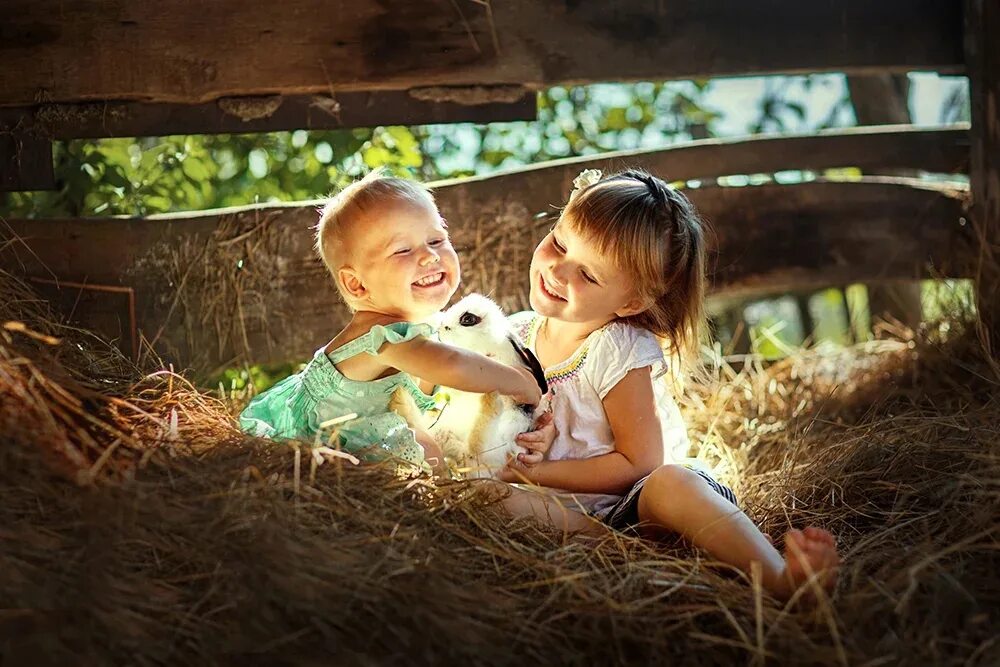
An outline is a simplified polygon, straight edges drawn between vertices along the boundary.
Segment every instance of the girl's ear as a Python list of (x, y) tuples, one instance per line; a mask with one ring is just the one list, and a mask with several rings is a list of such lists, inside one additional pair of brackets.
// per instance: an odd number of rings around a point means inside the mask
[(338, 269), (337, 278), (344, 293), (356, 299), (364, 299), (367, 295), (367, 290), (361, 278), (353, 268), (346, 266)]
[(653, 300), (645, 297), (635, 296), (630, 300), (621, 308), (615, 311), (616, 315), (621, 318), (629, 317), (647, 311), (653, 304)]

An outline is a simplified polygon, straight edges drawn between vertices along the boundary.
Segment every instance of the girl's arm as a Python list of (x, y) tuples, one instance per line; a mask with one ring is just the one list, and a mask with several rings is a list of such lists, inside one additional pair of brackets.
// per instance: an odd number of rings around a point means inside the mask
[(378, 356), (387, 365), (431, 383), (474, 393), (498, 392), (510, 396), (520, 403), (535, 405), (541, 400), (541, 392), (535, 379), (528, 370), (508, 366), (480, 354), (424, 338), (417, 338), (404, 343), (383, 345)]
[(543, 461), (526, 469), (505, 470), (502, 479), (511, 482), (525, 482), (581, 493), (624, 493), (637, 481), (663, 464), (663, 436), (656, 410), (652, 381), (649, 366), (630, 371), (605, 396), (603, 403), (615, 441), (615, 452), (584, 459), (571, 460)]

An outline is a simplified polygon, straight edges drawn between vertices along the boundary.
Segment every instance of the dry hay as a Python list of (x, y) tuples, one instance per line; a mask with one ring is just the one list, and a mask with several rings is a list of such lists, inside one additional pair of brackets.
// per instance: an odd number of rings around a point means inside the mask
[[(281, 305), (287, 300), (282, 282), (273, 280), (282, 271), (283, 257), (281, 250), (283, 235), (279, 229), (277, 212), (254, 209), (246, 212), (222, 214), (208, 235), (188, 235), (177, 243), (156, 245), (145, 255), (137, 260), (133, 271), (145, 281), (157, 279), (173, 287), (169, 300), (159, 304), (165, 311), (164, 325), (149, 344), (185, 359), (196, 366), (205, 367), (207, 359), (250, 358), (251, 333), (261, 334), (268, 351), (277, 344), (269, 322), (287, 317)], [(212, 331), (215, 349), (199, 349), (199, 332)], [(327, 272), (317, 260), (312, 266), (300, 270), (315, 273), (316, 280), (322, 280)], [(177, 322), (177, 331), (172, 339), (167, 328)]]
[[(815, 522), (837, 533), (846, 562), (837, 593), (812, 610), (784, 607), (732, 573), (677, 545), (658, 545), (610, 533), (598, 540), (567, 539), (528, 520), (512, 521), (466, 484), (397, 479), (381, 467), (356, 467), (338, 458), (314, 467), (310, 452), (244, 438), (222, 404), (167, 373), (146, 378), (82, 333), (59, 327), (9, 275), (0, 277), (18, 305), (0, 305), (0, 319), (24, 322), (2, 330), (0, 364), (0, 651), (10, 664), (56, 663), (117, 664), (265, 663), (270, 664), (421, 664), (796, 663), (823, 664), (996, 664), (1000, 582), (997, 531), (1000, 461), (998, 392), (975, 346), (960, 338), (946, 346), (894, 344), (806, 355), (764, 369), (720, 370), (715, 380), (690, 390), (690, 429), (706, 457), (728, 473), (752, 516), (777, 538), (788, 526)], [(65, 479), (74, 466), (90, 471), (116, 441), (97, 471)]]

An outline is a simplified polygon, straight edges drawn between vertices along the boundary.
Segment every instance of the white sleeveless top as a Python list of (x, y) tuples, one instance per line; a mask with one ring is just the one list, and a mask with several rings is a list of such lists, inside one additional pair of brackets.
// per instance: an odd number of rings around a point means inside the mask
[[(549, 386), (553, 418), (558, 434), (547, 455), (548, 460), (579, 459), (606, 454), (615, 450), (614, 438), (603, 405), (603, 398), (629, 371), (650, 366), (658, 415), (662, 428), (664, 447), (664, 464), (682, 460), (688, 455), (689, 443), (684, 422), (674, 399), (667, 360), (657, 338), (651, 332), (620, 322), (612, 322), (590, 334), (569, 358), (544, 370)], [(602, 516), (621, 496), (608, 494), (573, 493), (559, 499), (572, 508)], [(530, 310), (509, 316), (509, 320), (516, 334), (527, 348), (537, 355), (535, 347), (538, 330), (544, 319)]]

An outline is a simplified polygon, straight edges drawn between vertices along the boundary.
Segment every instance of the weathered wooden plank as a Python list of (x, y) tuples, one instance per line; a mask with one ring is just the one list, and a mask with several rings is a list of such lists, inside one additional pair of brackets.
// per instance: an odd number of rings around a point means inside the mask
[(972, 215), (980, 249), (976, 270), (977, 298), (981, 335), (988, 354), (995, 360), (1000, 352), (1000, 43), (996, 40), (1000, 30), (1000, 7), (995, 0), (965, 0), (966, 18), (965, 35), (966, 55), (971, 87), (972, 127), (971, 185), (972, 189)]
[[(920, 128), (904, 125), (835, 129), (806, 134), (758, 135), (729, 139), (712, 139), (688, 142), (663, 149), (611, 152), (592, 157), (567, 158), (520, 168), (504, 176), (517, 188), (545, 189), (546, 194), (533, 197), (545, 201), (558, 201), (581, 170), (592, 168), (621, 168), (626, 165), (642, 167), (670, 181), (688, 181), (733, 175), (768, 174), (791, 170), (819, 170), (844, 167), (855, 167), (869, 174), (880, 174), (890, 170), (907, 169), (946, 174), (968, 173), (969, 143), (968, 124), (956, 124), (933, 128)], [(539, 172), (545, 172), (545, 179), (536, 177)], [(464, 179), (465, 184), (477, 179)]]
[(478, 98), (461, 102), (446, 98), (438, 100), (423, 91), (382, 91), (308, 95), (225, 98), (212, 102), (198, 105), (121, 102), (66, 104), (44, 104), (31, 107), (0, 108), (0, 134), (6, 128), (18, 128), (20, 132), (55, 139), (148, 136), (209, 133), (248, 133), (303, 129), (322, 130), (389, 125), (413, 125), (461, 122), (485, 123), (536, 119), (537, 95), (517, 85), (482, 90)]
[[(303, 357), (332, 335), (347, 316), (312, 248), (311, 226), (317, 221), (315, 203), (214, 212), (192, 217), (165, 216), (146, 220), (20, 220), (9, 223), (23, 244), (9, 244), (0, 259), (0, 267), (26, 272), (30, 276), (133, 288), (138, 332), (170, 360), (204, 371), (241, 360), (268, 361)], [(914, 181), (878, 179), (846, 183), (814, 182), (791, 185), (692, 189), (688, 194), (714, 227), (718, 257), (713, 275), (714, 291), (745, 295), (811, 285), (916, 278), (930, 275), (968, 276), (969, 240), (962, 222), (964, 192)], [(509, 176), (444, 185), (436, 190), (439, 206), (449, 221), (464, 265), (464, 289), (492, 292), (508, 310), (526, 305), (526, 274), (533, 246), (552, 222), (537, 212), (545, 207), (511, 186)], [(118, 330), (105, 333), (125, 342), (132, 332)]]
[(96, 0), (69, 3), (58, 0), (6, 0), (0, 35), (0, 105), (25, 106), (44, 101), (134, 100), (201, 104), (227, 95), (316, 94), (345, 90), (404, 89), (421, 86), (525, 85), (531, 87), (613, 80), (658, 80), (761, 73), (935, 69), (958, 72), (963, 65), (961, 4), (952, 0), (758, 0), (715, 0), (572, 2), (560, 0), (512, 0), (488, 3), (440, 0), (285, 0), (281, 2)]

